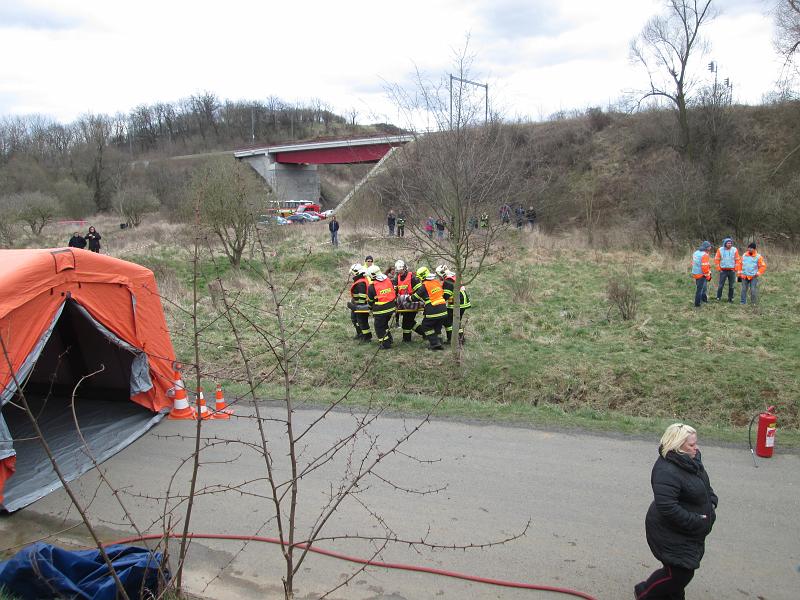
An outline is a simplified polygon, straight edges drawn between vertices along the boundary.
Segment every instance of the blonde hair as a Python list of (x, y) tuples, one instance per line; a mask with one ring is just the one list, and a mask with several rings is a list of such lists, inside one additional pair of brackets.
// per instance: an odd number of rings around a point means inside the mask
[(660, 451), (662, 456), (665, 457), (669, 451), (681, 452), (680, 448), (692, 434), (696, 435), (696, 430), (691, 426), (681, 423), (674, 423), (667, 428), (662, 436), (660, 441), (661, 449)]

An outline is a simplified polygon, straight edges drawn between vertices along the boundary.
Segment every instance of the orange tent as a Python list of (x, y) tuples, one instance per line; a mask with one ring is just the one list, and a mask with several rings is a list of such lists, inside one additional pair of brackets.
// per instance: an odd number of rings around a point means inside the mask
[[(67, 249), (0, 250), (0, 408), (0, 509), (14, 511), (36, 500), (60, 486), (38, 440), (33, 439), (31, 418), (23, 409), (22, 395), (31, 406), (47, 441), (59, 459), (59, 468), (72, 480), (93, 466), (119, 451), (154, 425), (172, 405), (166, 393), (171, 386), (175, 357), (153, 272), (139, 265), (83, 250)], [(78, 428), (90, 446), (88, 454), (78, 435)]]

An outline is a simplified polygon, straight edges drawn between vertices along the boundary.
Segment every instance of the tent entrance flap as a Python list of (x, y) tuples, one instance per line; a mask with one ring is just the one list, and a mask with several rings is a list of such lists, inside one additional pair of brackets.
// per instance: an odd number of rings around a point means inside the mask
[[(23, 383), (26, 399), (37, 417), (37, 421), (67, 480), (73, 480), (93, 467), (93, 460), (101, 462), (132, 443), (163, 417), (129, 400), (133, 394), (151, 387), (146, 355), (117, 337), (92, 318), (86, 310), (74, 301), (67, 300), (30, 373)], [(16, 473), (6, 481), (3, 508), (11, 512), (23, 507), (53, 491), (61, 485), (34, 431), (29, 417), (20, 406), (19, 398), (13, 398), (2, 407), (2, 418), (8, 427), (17, 456)], [(89, 453), (80, 438), (78, 427), (89, 448)], [(72, 391), (75, 395), (73, 417)]]

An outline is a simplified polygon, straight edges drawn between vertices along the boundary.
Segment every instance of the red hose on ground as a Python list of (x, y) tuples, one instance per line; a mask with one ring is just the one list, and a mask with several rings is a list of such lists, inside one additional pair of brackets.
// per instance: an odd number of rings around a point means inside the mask
[[(460, 579), (468, 581), (505, 587), (554, 592), (569, 595), (587, 600), (598, 600), (585, 593), (567, 588), (508, 581), (481, 577), (439, 569), (396, 563), (387, 563), (354, 557), (302, 543), (297, 543), (295, 547), (331, 557), (359, 564), (390, 569), (418, 572)], [(260, 536), (190, 533), (186, 535), (190, 539), (213, 539), (247, 541), (251, 541), (282, 545), (280, 539)], [(151, 535), (132, 537), (106, 543), (105, 545), (127, 544), (140, 541), (161, 539), (165, 536), (159, 533)], [(172, 538), (181, 538), (182, 534), (168, 534)]]

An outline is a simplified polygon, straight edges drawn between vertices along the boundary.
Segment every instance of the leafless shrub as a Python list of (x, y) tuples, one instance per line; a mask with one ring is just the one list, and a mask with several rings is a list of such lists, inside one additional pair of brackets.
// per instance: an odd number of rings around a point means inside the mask
[(607, 289), (607, 296), (608, 300), (611, 305), (610, 310), (616, 307), (620, 315), (623, 320), (635, 320), (638, 308), (638, 292), (632, 279), (628, 277), (624, 278), (618, 278), (614, 277), (608, 284)]

